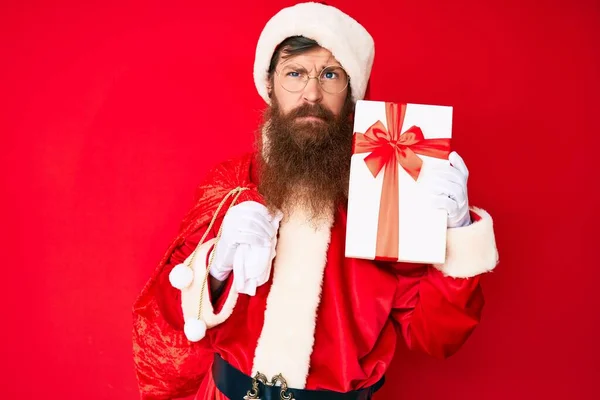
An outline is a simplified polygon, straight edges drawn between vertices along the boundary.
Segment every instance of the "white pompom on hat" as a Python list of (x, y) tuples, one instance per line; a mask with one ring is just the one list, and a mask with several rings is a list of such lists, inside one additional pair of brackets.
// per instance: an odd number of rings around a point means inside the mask
[(306, 2), (282, 9), (267, 22), (259, 38), (257, 46), (254, 67), (254, 81), (260, 95), (266, 102), (270, 103), (268, 88), (268, 71), (271, 59), (276, 48), (279, 44), (289, 37), (302, 36), (316, 41), (322, 47), (329, 50), (347, 72), (349, 76), (353, 99), (355, 102), (364, 98), (374, 59), (374, 40), (364, 27), (351, 17), (334, 7), (314, 2)]

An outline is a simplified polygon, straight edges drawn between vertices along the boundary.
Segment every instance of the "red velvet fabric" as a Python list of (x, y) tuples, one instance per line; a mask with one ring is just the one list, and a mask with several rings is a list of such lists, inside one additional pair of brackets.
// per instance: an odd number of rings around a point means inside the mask
[[(371, 385), (381, 378), (391, 362), (398, 340), (405, 340), (409, 348), (427, 353), (435, 357), (446, 357), (458, 350), (478, 323), (484, 302), (478, 278), (460, 279), (446, 277), (432, 266), (350, 259), (344, 257), (346, 214), (344, 208), (338, 208), (332, 229), (316, 325), (314, 349), (306, 385), (307, 389), (323, 389), (347, 391)], [(241, 184), (253, 188), (239, 201), (250, 200), (261, 201), (256, 189), (256, 177), (251, 154), (219, 166), (199, 189), (197, 206), (186, 217), (180, 234), (168, 251), (135, 305), (134, 349), (139, 384), (143, 399), (166, 399), (198, 393), (197, 399), (218, 399), (209, 371), (214, 352), (218, 352), (229, 362), (247, 374), (251, 372), (255, 348), (262, 329), (267, 297), (272, 281), (258, 288), (255, 297), (241, 295), (231, 316), (221, 325), (208, 330), (206, 338), (192, 345), (183, 337), (179, 292), (167, 282), (170, 269), (187, 257), (195, 247), (217, 205), (229, 190)], [(293, 315), (283, 315), (281, 323), (293, 323)], [(215, 305), (219, 308), (228, 293), (224, 293)]]

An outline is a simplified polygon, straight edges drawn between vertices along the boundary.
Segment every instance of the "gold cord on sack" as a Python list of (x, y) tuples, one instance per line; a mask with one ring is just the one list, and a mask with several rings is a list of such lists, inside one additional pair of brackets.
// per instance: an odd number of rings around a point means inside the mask
[[(227, 200), (232, 196), (234, 196), (233, 200), (229, 206), (227, 212), (234, 206), (242, 192), (249, 189), (245, 187), (237, 187), (229, 192), (223, 199), (216, 210), (208, 227), (190, 258), (189, 266), (194, 265), (197, 250), (204, 242), (208, 234), (211, 230), (216, 220), (219, 213)], [(206, 284), (208, 279), (210, 268), (214, 259), (215, 252), (214, 250), (221, 236), (223, 225), (222, 223), (215, 239), (215, 246), (213, 246), (213, 250), (210, 257), (202, 284), (199, 307), (198, 312), (197, 319), (201, 321), (203, 302), (203, 294), (206, 288)]]

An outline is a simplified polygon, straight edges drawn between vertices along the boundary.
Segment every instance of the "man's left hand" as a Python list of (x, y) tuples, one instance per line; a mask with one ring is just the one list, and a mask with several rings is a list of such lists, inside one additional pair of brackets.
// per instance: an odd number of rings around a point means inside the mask
[(449, 156), (450, 164), (439, 165), (426, 173), (423, 180), (418, 182), (430, 196), (431, 205), (436, 208), (445, 209), (448, 214), (448, 228), (454, 228), (470, 225), (471, 221), (469, 211), (469, 207), (467, 187), (469, 172), (463, 160), (456, 152), (452, 152)]

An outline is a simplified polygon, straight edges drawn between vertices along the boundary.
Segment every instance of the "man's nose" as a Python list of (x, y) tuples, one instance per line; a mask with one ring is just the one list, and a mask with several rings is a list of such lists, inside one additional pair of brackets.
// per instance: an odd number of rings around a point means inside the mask
[(310, 103), (318, 103), (322, 100), (323, 96), (322, 89), (320, 85), (318, 77), (309, 77), (307, 84), (304, 90), (303, 95), (304, 100)]

